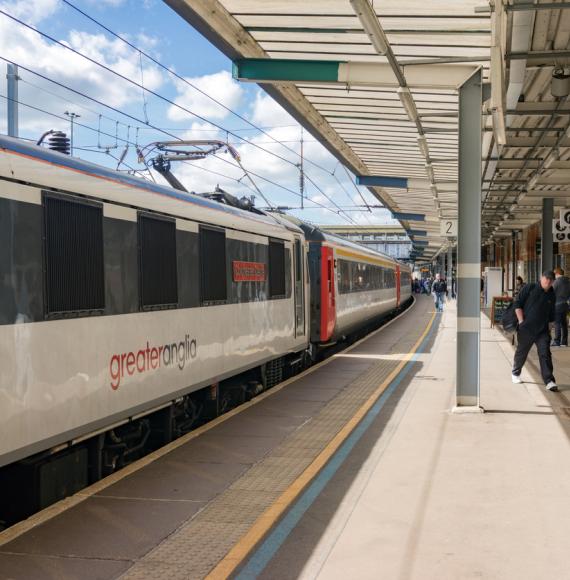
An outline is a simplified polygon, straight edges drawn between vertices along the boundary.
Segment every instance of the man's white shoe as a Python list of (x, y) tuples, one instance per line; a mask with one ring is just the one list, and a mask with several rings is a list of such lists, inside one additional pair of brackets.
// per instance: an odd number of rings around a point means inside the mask
[(558, 391), (558, 387), (556, 383), (554, 381), (550, 381), (546, 386), (546, 389), (552, 392), (554, 392)]
[(516, 384), (520, 384), (523, 382), (520, 376), (519, 376), (512, 374), (512, 383)]

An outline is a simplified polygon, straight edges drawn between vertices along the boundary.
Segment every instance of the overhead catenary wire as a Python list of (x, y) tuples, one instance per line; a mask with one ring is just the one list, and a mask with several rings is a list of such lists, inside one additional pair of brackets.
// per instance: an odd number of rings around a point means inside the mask
[(361, 191), (356, 184), (352, 179), (346, 167), (342, 163), (341, 166), (343, 169), (350, 183), (352, 183), (354, 187), (367, 207), (369, 211), (371, 211), (369, 205)]
[[(169, 67), (165, 65), (148, 53), (111, 29), (78, 7), (68, 0), (60, 0), (65, 4), (125, 44), (138, 53), (142, 57), (143, 55), (149, 60), (179, 80), (192, 88), (241, 120), (268, 137), (275, 143), (282, 145), (284, 141), (279, 140), (274, 137), (242, 115), (227, 106), (220, 101), (209, 94)], [(320, 165), (307, 158), (307, 162), (322, 170), (328, 172), (328, 170)], [(285, 149), (299, 156), (299, 153), (292, 149), (283, 145)], [(141, 63), (141, 71), (142, 69), (142, 61)]]
[[(67, 118), (52, 112), (19, 100), (9, 99), (5, 94), (0, 94), (0, 98), (14, 102), (17, 104), (36, 111), (61, 120), (67, 122)], [(75, 125), (88, 130), (112, 137), (113, 135), (103, 132), (98, 129), (77, 121), (75, 121)], [(74, 149), (88, 151), (91, 153), (100, 153), (109, 155), (118, 161), (118, 159), (111, 155), (109, 151), (104, 151), (90, 148), (74, 146)], [(145, 171), (149, 171), (147, 167), (145, 170), (136, 169), (123, 161), (121, 163), (134, 172), (140, 173), (144, 173)], [(132, 142), (119, 138), (122, 141), (128, 146), (129, 144), (134, 145)]]
[[(247, 140), (237, 134), (230, 132), (222, 126), (191, 110), (163, 95), (142, 85), (138, 82), (116, 71), (104, 64), (96, 60), (45, 32), (38, 29), (30, 25), (19, 18), (10, 14), (4, 10), (0, 8), (0, 13), (13, 21), (69, 51), (114, 75), (128, 83), (146, 92), (194, 117), (217, 128), (224, 133), (229, 134), (255, 147), (268, 154), (280, 159), (285, 162), (294, 166), (295, 162), (274, 152), (259, 146), (253, 141)], [(299, 154), (293, 150), (291, 150), (297, 157)], [(144, 121), (141, 121), (149, 126), (151, 124)], [(325, 172), (330, 173), (327, 169), (322, 168)]]
[[(20, 69), (35, 75), (45, 80), (72, 92), (82, 97), (93, 101), (100, 105), (110, 109), (117, 113), (140, 123), (140, 119), (115, 107), (107, 104), (78, 90), (65, 85), (25, 66), (17, 63), (0, 55), (0, 60), (14, 64), (18, 64)], [(276, 182), (249, 170), (247, 170), (249, 174), (287, 192), (299, 197), (299, 193)], [(19, 104), (62, 120), (66, 120), (65, 118), (53, 113), (21, 101), (17, 101)], [(331, 208), (314, 200), (310, 200), (315, 206), (338, 215), (347, 221), (353, 222), (348, 216), (341, 216), (338, 212)], [(148, 125), (158, 132), (178, 140), (178, 137), (167, 132), (160, 128), (150, 124)], [(121, 142), (128, 143), (125, 139), (112, 134), (101, 131), (101, 134), (111, 137), (116, 138)], [(79, 122), (78, 126), (96, 132), (99, 130)], [(232, 162), (219, 157), (215, 158), (225, 163), (237, 168)], [(232, 178), (222, 174), (218, 175), (234, 180), (239, 183), (241, 183), (238, 179)], [(207, 171), (214, 172), (205, 168), (190, 164), (195, 168), (203, 169)], [(5, 95), (0, 95), (4, 98), (7, 99)], [(250, 189), (246, 184), (241, 184)], [(134, 142), (129, 142), (134, 146)]]
[[(219, 125), (192, 111), (159, 93), (148, 88), (88, 56), (68, 45), (56, 39), (52, 36), (38, 29), (33, 27), (22, 20), (8, 13), (4, 10), (0, 9), (1, 14), (39, 35), (44, 37), (61, 47), (79, 56), (134, 86), (146, 91), (156, 97), (205, 122), (217, 127), (229, 135), (229, 132)], [(296, 167), (294, 162), (284, 157), (257, 145), (254, 141), (246, 140), (239, 135), (231, 133), (233, 136), (243, 140), (258, 149)], [(338, 208), (339, 206), (328, 196), (321, 190), (319, 190), (325, 198)], [(347, 214), (345, 214), (346, 220), (350, 222), (355, 223), (353, 219)], [(104, 106), (109, 106), (95, 99), (93, 100)], [(176, 135), (169, 134), (172, 138), (179, 139)], [(134, 117), (125, 113), (121, 113), (133, 119)], [(8, 62), (14, 62), (4, 58)], [(86, 95), (82, 95), (87, 98), (91, 98)], [(137, 122), (141, 122), (138, 118)], [(150, 122), (145, 124), (150, 125)]]
[[(69, 104), (87, 111), (100, 118), (108, 120), (114, 123), (118, 123), (126, 128), (129, 125), (109, 116), (103, 114), (77, 101), (71, 100), (68, 97), (52, 91), (38, 84), (31, 82), (24, 77), (20, 77), (18, 81), (59, 99), (63, 100)], [(150, 127), (140, 126), (131, 126), (132, 128), (141, 129), (151, 129)]]

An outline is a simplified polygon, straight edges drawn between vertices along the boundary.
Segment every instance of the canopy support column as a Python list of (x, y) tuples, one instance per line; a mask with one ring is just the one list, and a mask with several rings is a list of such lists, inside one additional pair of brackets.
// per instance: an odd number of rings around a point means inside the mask
[(480, 367), (480, 305), (481, 247), (481, 129), (482, 83), (481, 71), (477, 70), (459, 89), (459, 177), (458, 200), (457, 280), (457, 340), (456, 411), (480, 411), (479, 403)]
[(543, 198), (542, 203), (542, 232), (541, 255), (541, 273), (548, 270), (552, 270), (553, 266), (553, 233), (552, 229), (553, 223), (554, 198)]
[(447, 253), (447, 275), (446, 273), (448, 292), (448, 297), (452, 297), (453, 293), (452, 292), (452, 258), (453, 250), (451, 245), (449, 245)]

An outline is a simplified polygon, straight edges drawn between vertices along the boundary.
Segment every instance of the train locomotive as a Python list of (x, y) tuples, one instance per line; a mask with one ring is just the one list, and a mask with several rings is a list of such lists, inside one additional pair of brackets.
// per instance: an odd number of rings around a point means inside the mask
[[(411, 301), (410, 268), (390, 258), (281, 214), (256, 210), (247, 211), (197, 195), (185, 193), (2, 135), (0, 139), (0, 462), (0, 519), (7, 525), (74, 492), (139, 457), (142, 450), (155, 448), (190, 430), (205, 417), (216, 415), (309, 365), (327, 347), (354, 335)], [(14, 506), (24, 506), (28, 513), (16, 512)]]

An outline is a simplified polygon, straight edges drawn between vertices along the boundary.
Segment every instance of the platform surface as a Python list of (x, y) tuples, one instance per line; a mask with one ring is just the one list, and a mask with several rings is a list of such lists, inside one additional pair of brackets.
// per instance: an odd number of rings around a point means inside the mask
[(431, 302), (425, 301), (416, 304), (401, 317), (351, 348), (188, 435), (150, 456), (0, 535), (0, 578), (26, 579), (77, 578), (84, 580), (107, 578), (202, 578), (223, 562), (224, 568), (218, 577), (236, 568), (244, 558), (231, 552), (251, 530), (263, 534), (319, 471), (330, 455), (329, 445), (343, 441), (339, 434), (348, 423), (357, 424), (354, 416), (364, 404), (388, 388), (404, 358), (429, 325), (435, 329)]
[(481, 401), (487, 412), (481, 415), (451, 415), (454, 402), (455, 348), (455, 315), (453, 301), (442, 315), (435, 315), (431, 298), (421, 296), (415, 306), (394, 322), (333, 359), (173, 445), (125, 473), (77, 494), (67, 510), (63, 503), (52, 516), (14, 537), (0, 533), (0, 579), (187, 579), (208, 577), (269, 578), (532, 579), (569, 577), (565, 541), (570, 533), (570, 385), (570, 349), (555, 351), (555, 371), (562, 389), (558, 394), (546, 393), (531, 362), (523, 371), (524, 385), (513, 385), (510, 380), (512, 348), (507, 340), (482, 317)]
[[(481, 317), (481, 402), (486, 414), (450, 414), (454, 399), (455, 352), (455, 311), (452, 303), (443, 315), (433, 350), (425, 357), (423, 369), (413, 379), (387, 427), (369, 448), (355, 448), (352, 460), (359, 473), (352, 479), (349, 466), (330, 486), (286, 540), (260, 576), (264, 578), (379, 579), (522, 579), (570, 578), (566, 540), (570, 534), (570, 349), (554, 349), (555, 372), (561, 388), (558, 394), (546, 392), (538, 374), (535, 351), (522, 374), (525, 384), (513, 385), (510, 378), (513, 350), (508, 339), (490, 326), (488, 318)], [(337, 504), (325, 526), (320, 520), (330, 504)], [(300, 550), (306, 555), (296, 568), (290, 568)]]

